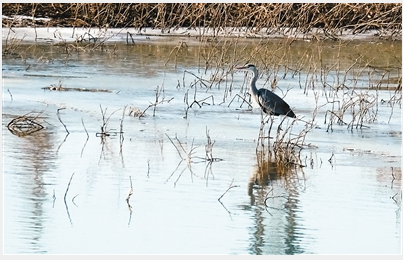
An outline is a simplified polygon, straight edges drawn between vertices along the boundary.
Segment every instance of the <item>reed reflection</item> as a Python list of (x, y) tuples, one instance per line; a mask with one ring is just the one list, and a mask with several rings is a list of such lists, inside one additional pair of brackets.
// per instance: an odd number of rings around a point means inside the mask
[(270, 152), (269, 154), (259, 151), (257, 154), (257, 165), (249, 180), (248, 187), (248, 193), (254, 214), (255, 224), (253, 234), (253, 243), (250, 249), (252, 254), (300, 254), (304, 252), (299, 245), (299, 237), (300, 227), (298, 221), (298, 201), (299, 189), (304, 177), (298, 176), (301, 171), (300, 168), (290, 164), (286, 164), (275, 158)]
[[(34, 252), (44, 253), (43, 245), (41, 245), (42, 236), (44, 231), (44, 227), (47, 220), (44, 208), (44, 203), (49, 195), (45, 185), (52, 185), (46, 181), (46, 173), (54, 170), (55, 164), (54, 140), (51, 134), (44, 129), (23, 137), (12, 136), (8, 132), (4, 132), (4, 137), (5, 145), (8, 146), (11, 141), (14, 145), (11, 151), (18, 162), (13, 169), (16, 183), (6, 185), (18, 185), (23, 206), (19, 211), (20, 215), (16, 216), (18, 225), (12, 227), (15, 231), (15, 233), (20, 235), (24, 245), (20, 252)], [(10, 219), (6, 222), (10, 223)], [(25, 230), (25, 232), (20, 231)]]

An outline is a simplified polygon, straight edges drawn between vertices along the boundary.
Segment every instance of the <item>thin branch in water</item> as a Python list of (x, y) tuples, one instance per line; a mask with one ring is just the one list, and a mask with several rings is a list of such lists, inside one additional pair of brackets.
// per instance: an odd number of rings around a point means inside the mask
[[(153, 117), (155, 117), (156, 107), (157, 105), (162, 104), (165, 102), (169, 102), (175, 98), (173, 97), (169, 99), (170, 100), (165, 99), (165, 91), (163, 86), (160, 88), (158, 85), (155, 91), (155, 102), (153, 103), (150, 102), (150, 104), (141, 114), (140, 112), (138, 116), (139, 118), (143, 117), (145, 113), (149, 108), (153, 107)], [(163, 96), (161, 101), (160, 99), (161, 93)]]
[(133, 193), (133, 189), (132, 184), (131, 176), (129, 176), (130, 184), (130, 189), (127, 197), (126, 200), (128, 202), (130, 198)]
[(84, 149), (85, 148), (87, 143), (89, 139), (89, 135), (86, 128), (84, 124), (83, 117), (82, 119), (82, 124), (87, 135), (87, 138), (83, 147), (81, 151), (81, 157), (82, 157)]
[[(392, 198), (395, 202), (396, 203), (398, 204), (398, 200), (395, 199), (396, 196), (399, 195), (399, 192), (397, 192)], [(400, 200), (401, 202), (402, 197), (402, 193), (400, 190)]]
[(13, 97), (9, 89), (7, 89), (8, 92), (10, 96), (11, 100), (12, 101), (13, 101)]
[(69, 133), (67, 133), (63, 141), (61, 142), (56, 151), (56, 153), (57, 155), (59, 151), (64, 142), (66, 142), (67, 138), (69, 135)]
[(129, 32), (127, 32), (126, 39), (126, 43), (128, 46), (129, 42), (129, 37), (130, 35), (131, 43), (134, 44), (135, 44), (133, 37), (133, 34)]
[(200, 107), (198, 108), (202, 108), (203, 105), (210, 105), (210, 103), (205, 102), (205, 101), (210, 98), (212, 99), (212, 103), (214, 106), (214, 97), (215, 96), (211, 95), (205, 98), (200, 100), (196, 100), (197, 89), (195, 85), (195, 89), (194, 98), (193, 102), (189, 105), (189, 99), (188, 101), (189, 93), (189, 88), (187, 91), (184, 96), (184, 101), (187, 106), (186, 111), (185, 109), (185, 114), (184, 118), (187, 119), (187, 115), (190, 108), (192, 108), (194, 104), (196, 104)]
[(75, 199), (79, 194), (78, 194), (72, 198), (72, 203), (77, 207), (78, 207), (74, 201)]
[(53, 188), (53, 197), (52, 195), (53, 200), (53, 204), (52, 208), (54, 208), (55, 201), (56, 199), (55, 191)]
[(240, 106), (241, 108), (244, 103), (248, 104), (249, 108), (252, 109), (253, 107), (250, 102), (245, 99), (246, 98), (239, 95), (240, 94), (235, 94), (233, 98), (230, 102), (228, 106), (229, 108), (230, 106), (236, 97), (241, 98), (243, 101)]
[(331, 163), (332, 163), (332, 160), (334, 156), (334, 153), (332, 153), (331, 157), (327, 160)]
[(123, 109), (122, 117), (120, 123), (120, 134), (121, 146), (123, 142), (124, 141), (123, 130), (123, 122), (125, 117), (125, 113), (127, 106), (126, 104)]
[[(185, 149), (182, 144), (178, 138), (176, 134), (175, 133), (175, 138), (178, 142), (178, 143), (182, 149), (182, 151), (186, 154), (187, 153)], [(193, 144), (192, 142), (192, 146), (193, 148)]]
[(223, 203), (219, 200), (219, 201), (222, 206), (227, 212), (228, 213), (231, 220), (232, 220), (232, 214), (231, 216), (232, 213), (225, 207)]
[(148, 162), (148, 169), (147, 176), (149, 179), (150, 167), (150, 160), (148, 160), (147, 164)]
[(391, 167), (392, 172), (391, 173), (391, 174), (393, 178), (391, 182), (391, 189), (393, 189), (393, 183), (396, 178), (395, 177), (393, 173), (393, 167)]
[(83, 117), (81, 121), (82, 121), (82, 124), (87, 136), (87, 141), (89, 137), (89, 136), (88, 132), (84, 124)]
[[(189, 164), (188, 163), (187, 167), (183, 168), (181, 172), (178, 176), (175, 182), (174, 183), (174, 187), (176, 187), (177, 182), (178, 182), (182, 175), (188, 167), (189, 171), (190, 169), (191, 174), (192, 174), (194, 173), (192, 172), (190, 166), (189, 168)], [(193, 179), (192, 177), (192, 181), (193, 183)], [(194, 177), (192, 175), (190, 176)]]
[(123, 130), (123, 123), (125, 115), (125, 110), (126, 112), (127, 105), (125, 105), (123, 109), (122, 117), (120, 123), (120, 139), (119, 137), (120, 144), (120, 148), (119, 153), (121, 157), (122, 165), (124, 167), (123, 149), (123, 143), (124, 139)]
[(133, 189), (132, 184), (131, 176), (129, 176), (130, 182), (130, 187), (128, 195), (126, 199), (126, 200), (130, 213), (132, 213), (132, 208), (129, 202), (130, 198), (133, 193)]
[(234, 180), (234, 178), (231, 182), (230, 186), (229, 187), (218, 199), (219, 202), (223, 196), (231, 189), (237, 187), (239, 187), (239, 185), (232, 185)]
[(70, 223), (71, 225), (72, 223), (72, 222), (68, 208), (67, 201), (66, 203), (66, 198), (71, 182), (72, 179), (74, 175), (74, 173), (73, 173), (69, 181), (64, 197), (64, 202), (68, 216)]
[(164, 183), (164, 184), (167, 183), (174, 174), (179, 168), (179, 167), (182, 163), (184, 160), (180, 160), (176, 168), (175, 169), (167, 179)]
[(184, 159), (181, 154), (180, 150), (178, 148), (174, 143), (170, 137), (165, 133), (165, 134), (174, 146), (176, 149), (178, 153), (182, 160)]
[(72, 174), (67, 187), (64, 197), (64, 201), (66, 202), (66, 198), (71, 182), (71, 181), (75, 173)]
[(59, 111), (64, 109), (66, 108), (61, 108), (57, 109), (57, 116), (59, 120), (64, 127), (67, 133), (68, 135), (69, 133), (69, 132), (66, 126), (62, 121), (60, 117), (60, 115)]
[(209, 133), (210, 130), (207, 129), (207, 125), (206, 128), (207, 144), (205, 146), (206, 155), (205, 156), (206, 161), (212, 162), (215, 161), (219, 161), (223, 160), (219, 158), (214, 158), (212, 152), (213, 147), (215, 143), (215, 139), (212, 143)]
[(112, 134), (116, 135), (119, 132), (115, 132), (107, 131), (107, 126), (112, 115), (121, 109), (118, 109), (111, 113), (107, 119), (105, 116), (108, 108), (105, 109), (105, 112), (102, 108), (102, 106), (100, 103), (100, 108), (102, 116), (102, 121), (103, 123), (101, 127), (101, 132), (96, 134), (97, 137), (102, 137), (102, 138), (106, 136), (110, 136)]

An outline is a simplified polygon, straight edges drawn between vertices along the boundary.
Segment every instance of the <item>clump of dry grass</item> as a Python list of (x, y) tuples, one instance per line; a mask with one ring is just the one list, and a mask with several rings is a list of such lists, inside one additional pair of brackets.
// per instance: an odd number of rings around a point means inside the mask
[(27, 115), (19, 116), (10, 121), (7, 125), (7, 127), (11, 133), (20, 137), (26, 136), (45, 128), (36, 120), (38, 116), (30, 116), (28, 113)]
[[(310, 147), (310, 144), (305, 143), (306, 135), (316, 126), (315, 121), (317, 110), (316, 108), (310, 123), (300, 119), (294, 119), (290, 122), (286, 117), (278, 118), (274, 118), (274, 116), (268, 115), (262, 115), (261, 126), (259, 132), (258, 141), (256, 149), (256, 153), (266, 154), (274, 162), (283, 167), (288, 168), (292, 167), (297, 168), (306, 167), (301, 162), (300, 154), (303, 149)], [(303, 123), (304, 127), (297, 130), (294, 129), (298, 123), (298, 122)], [(275, 125), (275, 121), (279, 121)], [(275, 133), (271, 134), (273, 130)]]
[(7, 127), (11, 133), (20, 137), (26, 136), (41, 130), (45, 128), (44, 127), (40, 122), (41, 121), (40, 118), (41, 116), (47, 108), (47, 107), (40, 111), (38, 112), (32, 111), (21, 116), (17, 116), (13, 119), (7, 124)]
[[(160, 87), (158, 85), (155, 91), (155, 102), (153, 103), (150, 102), (150, 104), (142, 113), (132, 114), (138, 116), (139, 118), (144, 116), (146, 111), (150, 108), (153, 107), (153, 118), (155, 115), (157, 105), (164, 104), (162, 103), (167, 102), (169, 103), (173, 98), (173, 97), (167, 100), (166, 98), (165, 100), (165, 93), (164, 86)], [(162, 94), (162, 98), (161, 100), (161, 96)]]
[[(114, 136), (118, 134), (118, 133), (122, 134), (121, 132), (117, 131), (111, 131), (115, 129), (108, 129), (109, 122), (113, 114), (114, 114), (121, 109), (118, 109), (112, 112), (108, 117), (106, 116), (108, 108), (103, 109), (101, 104), (100, 107), (100, 108), (102, 116), (102, 120), (101, 131), (96, 133), (97, 138), (98, 137), (101, 137), (102, 141), (104, 141), (104, 138), (112, 135)], [(122, 127), (121, 128), (122, 130)]]
[[(325, 63), (323, 60), (323, 51), (322, 47), (318, 46), (318, 58), (315, 60), (320, 60), (320, 64), (312, 65), (317, 67), (312, 74), (312, 78), (319, 74), (319, 81), (314, 79), (311, 81), (310, 85), (305, 84), (306, 91), (310, 91), (321, 86), (326, 102), (318, 107), (320, 109), (326, 108), (325, 118), (324, 123), (327, 124), (327, 131), (333, 131), (333, 124), (344, 125), (351, 130), (365, 127), (378, 121), (378, 113), (379, 105), (384, 102), (380, 97), (380, 91), (391, 91), (391, 98), (387, 102), (391, 109), (391, 115), (392, 117), (394, 105), (401, 105), (401, 67), (397, 67), (388, 61), (380, 65), (373, 53), (369, 54), (365, 51), (357, 51), (356, 57), (352, 57), (350, 61), (346, 60), (342, 66), (340, 56), (345, 50), (349, 46), (349, 42), (340, 42), (338, 46), (338, 52), (336, 58), (333, 62), (329, 60)], [(394, 60), (398, 61), (402, 58), (392, 53), (389, 57)]]

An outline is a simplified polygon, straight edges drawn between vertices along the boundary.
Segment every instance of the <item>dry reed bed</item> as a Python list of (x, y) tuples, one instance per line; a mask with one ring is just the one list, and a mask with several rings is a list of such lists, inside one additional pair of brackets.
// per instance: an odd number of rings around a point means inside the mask
[(140, 28), (144, 27), (159, 28), (165, 30), (181, 27), (193, 28), (200, 27), (211, 28), (217, 31), (226, 27), (232, 27), (236, 30), (242, 29), (253, 31), (264, 29), (269, 33), (308, 33), (314, 28), (320, 28), (327, 37), (333, 38), (343, 33), (346, 29), (350, 29), (353, 34), (362, 33), (371, 29), (377, 30), (379, 36), (401, 36), (402, 7), (401, 3), (359, 3), (355, 4), (343, 3), (306, 3), (302, 4), (282, 3), (236, 3), (232, 4), (220, 3), (161, 3), (157, 4), (137, 3), (123, 3), (119, 4), (105, 3), (52, 3), (12, 4), (2, 3), (2, 9), (3, 15), (11, 16), (16, 15), (23, 15), (34, 18), (52, 18), (48, 21), (10, 20), (3, 19), (3, 27), (34, 25), (39, 26), (97, 27), (103, 28), (114, 27), (131, 27)]

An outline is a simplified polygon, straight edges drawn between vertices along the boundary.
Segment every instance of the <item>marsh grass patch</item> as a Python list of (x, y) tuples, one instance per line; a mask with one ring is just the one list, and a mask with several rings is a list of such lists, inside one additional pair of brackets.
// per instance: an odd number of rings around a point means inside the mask
[(379, 37), (401, 35), (401, 28), (402, 12), (401, 3), (262, 3), (155, 3), (151, 4), (145, 3), (41, 3), (19, 4), (2, 3), (2, 13), (8, 17), (2, 19), (3, 27), (10, 27), (14, 26), (79, 27), (120, 28), (131, 27), (138, 28), (139, 32), (145, 27), (156, 28), (168, 33), (180, 27), (195, 28), (202, 27), (213, 32), (213, 36), (217, 36), (221, 31), (230, 30), (243, 30), (252, 36), (263, 29), (270, 34), (305, 34), (311, 32), (315, 28), (319, 28), (326, 38), (335, 39), (348, 30), (353, 34), (361, 33), (370, 30), (376, 30)]

